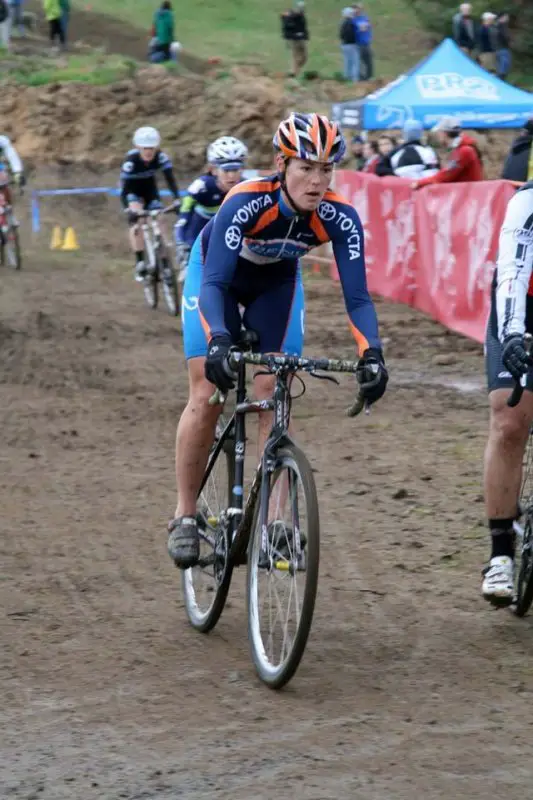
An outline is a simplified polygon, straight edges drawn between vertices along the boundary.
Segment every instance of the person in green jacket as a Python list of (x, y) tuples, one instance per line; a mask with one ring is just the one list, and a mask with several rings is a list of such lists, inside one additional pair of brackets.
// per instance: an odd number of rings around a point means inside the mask
[(45, 16), (49, 24), (49, 37), (53, 47), (57, 37), (63, 49), (66, 42), (63, 29), (61, 22), (61, 4), (60, 0), (43, 0), (43, 5)]
[(171, 45), (174, 40), (174, 16), (170, 0), (164, 0), (159, 8), (154, 15), (153, 24), (154, 35), (157, 40), (157, 51), (163, 55), (165, 60), (170, 60), (172, 56), (171, 53)]

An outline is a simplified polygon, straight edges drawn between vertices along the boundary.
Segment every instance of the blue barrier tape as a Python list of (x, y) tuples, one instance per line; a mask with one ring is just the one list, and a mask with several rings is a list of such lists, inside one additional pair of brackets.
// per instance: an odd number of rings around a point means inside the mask
[[(103, 194), (110, 196), (117, 197), (121, 195), (121, 190), (117, 188), (107, 187), (91, 187), (89, 188), (74, 188), (43, 190), (33, 190), (31, 196), (31, 207), (32, 229), (33, 233), (40, 233), (40, 207), (39, 198), (53, 196)], [(159, 192), (163, 196), (173, 196), (169, 190), (165, 189)], [(188, 193), (181, 189), (180, 196), (184, 196)]]
[[(47, 196), (74, 195), (97, 194), (108, 194), (109, 196), (118, 197), (122, 191), (118, 188), (108, 187), (89, 187), (85, 188), (75, 188), (44, 190), (33, 190), (31, 194), (31, 207), (32, 231), (37, 234), (40, 230), (40, 207), (39, 198)], [(244, 179), (256, 178), (260, 176), (259, 170), (254, 169), (245, 169), (242, 174)], [(166, 189), (159, 193), (164, 196), (171, 196), (171, 192)], [(184, 196), (188, 193), (181, 189), (180, 196)]]

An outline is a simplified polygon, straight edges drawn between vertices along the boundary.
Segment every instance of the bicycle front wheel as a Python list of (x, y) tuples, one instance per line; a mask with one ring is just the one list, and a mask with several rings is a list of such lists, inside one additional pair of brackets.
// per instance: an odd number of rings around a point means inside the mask
[(232, 438), (228, 436), (221, 442), (218, 437), (214, 444), (204, 483), (197, 502), (197, 520), (200, 539), (200, 556), (198, 564), (182, 572), (182, 585), (187, 615), (192, 627), (205, 634), (214, 628), (220, 617), (224, 608), (232, 577), (232, 569), (229, 559), (230, 544), (226, 512), (229, 506), (234, 482), (234, 469), (233, 452), (230, 446)]
[(304, 453), (292, 443), (277, 451), (275, 471), (271, 474), (267, 509), (259, 502), (256, 510), (249, 550), (247, 584), (248, 614), (248, 632), (253, 662), (260, 679), (272, 689), (280, 689), (292, 678), (303, 656), (312, 622), (318, 582), (319, 564), (319, 518), (317, 494), (312, 469)]
[(522, 475), (522, 483), (519, 504), (521, 512), (521, 516), (514, 526), (516, 540), (515, 553), (515, 605), (514, 609), (517, 616), (522, 617), (528, 612), (533, 601), (533, 443), (532, 432), (530, 432), (524, 456)]

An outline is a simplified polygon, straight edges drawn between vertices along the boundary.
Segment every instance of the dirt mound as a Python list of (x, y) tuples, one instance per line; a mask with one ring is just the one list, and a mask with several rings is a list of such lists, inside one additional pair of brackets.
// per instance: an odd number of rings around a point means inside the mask
[[(84, 86), (82, 92), (76, 83), (54, 84), (43, 87), (4, 86), (0, 99), (0, 113), (7, 134), (14, 138), (23, 158), (43, 166), (49, 164), (77, 164), (98, 169), (115, 167), (130, 144), (133, 127), (149, 122), (159, 128), (180, 173), (188, 174), (203, 167), (206, 143), (220, 134), (229, 133), (242, 137), (250, 146), (253, 167), (268, 168), (272, 165), (271, 136), (280, 118), (293, 108), (314, 109), (327, 112), (330, 103), (346, 92), (346, 87), (335, 87), (332, 82), (316, 82), (311, 87), (291, 86), (282, 80), (262, 74), (258, 67), (234, 68), (215, 79), (195, 75), (173, 76), (162, 66), (152, 65), (141, 69), (130, 78), (109, 86)], [(489, 177), (498, 177), (513, 132), (479, 134), (479, 139)]]
[(130, 144), (134, 126), (149, 122), (159, 128), (179, 170), (184, 171), (201, 168), (204, 162), (206, 142), (227, 131), (240, 136), (249, 144), (256, 166), (267, 167), (271, 162), (271, 139), (273, 129), (290, 104), (280, 82), (264, 77), (253, 80), (232, 74), (226, 81), (208, 81), (196, 76), (176, 77), (169, 75), (165, 68), (154, 65), (142, 69), (133, 77), (110, 86), (84, 86), (82, 93), (76, 84), (53, 84), (46, 87), (5, 86), (0, 99), (0, 117), (6, 120), (6, 132), (14, 138), (23, 157), (43, 164), (68, 163), (107, 166), (115, 165)]

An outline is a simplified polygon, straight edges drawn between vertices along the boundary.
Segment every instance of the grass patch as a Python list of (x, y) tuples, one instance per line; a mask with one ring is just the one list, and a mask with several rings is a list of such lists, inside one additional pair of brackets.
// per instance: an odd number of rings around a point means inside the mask
[(96, 53), (94, 54), (72, 55), (55, 58), (43, 56), (8, 56), (1, 65), (3, 78), (12, 80), (23, 85), (32, 86), (40, 86), (58, 82), (75, 82), (94, 85), (106, 85), (134, 74), (136, 67), (135, 62), (123, 56)]
[[(292, 4), (282, 0), (273, 0), (269, 3), (259, 0), (198, 0), (194, 4), (181, 0), (174, 0), (177, 38), (188, 51), (204, 58), (216, 56), (233, 63), (258, 63), (274, 72), (287, 72), (289, 56), (285, 43), (281, 38), (280, 13)], [(428, 39), (411, 8), (402, 0), (374, 0), (369, 10), (374, 27), (375, 39), (376, 75), (391, 76), (411, 66), (428, 51)], [(306, 11), (310, 33), (310, 58), (305, 69), (318, 71), (321, 77), (333, 77), (341, 67), (341, 56), (338, 35), (342, 5), (335, 0), (323, 0), (309, 5)], [(153, 0), (91, 0), (92, 9), (124, 20), (146, 31), (159, 4)]]

